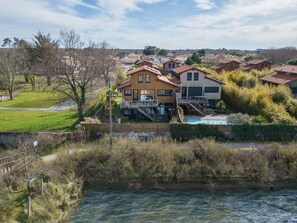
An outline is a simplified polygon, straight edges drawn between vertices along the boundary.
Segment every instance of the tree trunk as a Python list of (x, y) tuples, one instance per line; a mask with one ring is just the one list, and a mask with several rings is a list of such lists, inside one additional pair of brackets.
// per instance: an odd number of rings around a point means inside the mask
[(31, 79), (31, 83), (32, 91), (35, 91), (35, 82), (36, 84), (35, 80), (35, 76), (34, 75)]
[(109, 78), (108, 77), (104, 77), (105, 85), (105, 87), (108, 87), (109, 85)]
[(80, 104), (82, 103), (78, 103), (77, 105), (77, 109), (79, 121), (83, 121), (84, 119), (83, 105)]
[(10, 100), (13, 100), (13, 90), (9, 88), (8, 91), (9, 92), (9, 96)]
[(25, 74), (24, 77), (26, 83), (30, 82), (29, 81), (28, 74)]
[(47, 86), (51, 86), (51, 76), (47, 75), (49, 76), (46, 76), (47, 82)]

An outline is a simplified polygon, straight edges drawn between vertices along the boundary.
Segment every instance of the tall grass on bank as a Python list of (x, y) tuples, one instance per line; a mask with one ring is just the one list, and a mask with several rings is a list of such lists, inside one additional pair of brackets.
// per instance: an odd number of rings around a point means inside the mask
[(295, 180), (297, 176), (297, 163), (296, 159), (297, 151), (297, 147), (294, 145), (283, 146), (278, 144), (272, 144), (262, 149), (238, 150), (229, 148), (223, 144), (219, 144), (212, 140), (193, 140), (186, 143), (179, 143), (166, 139), (155, 139), (148, 142), (140, 141), (136, 139), (127, 139), (119, 138), (115, 144), (112, 150), (109, 149), (108, 142), (103, 140), (98, 147), (74, 154), (65, 156), (55, 162), (53, 166), (60, 174), (65, 175), (70, 169), (78, 177), (82, 177), (88, 185), (125, 185), (134, 180), (144, 183), (152, 183), (156, 180), (160, 180), (166, 183), (184, 183), (191, 180), (216, 179), (232, 180), (237, 179), (253, 180), (255, 183), (279, 181), (288, 179)]

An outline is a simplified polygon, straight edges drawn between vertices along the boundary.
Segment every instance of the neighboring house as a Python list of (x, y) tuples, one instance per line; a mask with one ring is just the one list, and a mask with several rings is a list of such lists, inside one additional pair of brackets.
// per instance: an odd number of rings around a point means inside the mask
[(212, 70), (213, 68), (217, 73), (221, 73), (223, 71), (232, 71), (240, 68), (240, 66), (241, 62), (235, 59), (230, 58), (226, 58), (226, 59), (221, 60), (218, 65), (212, 66)]
[(297, 93), (297, 66), (291, 65), (286, 65), (277, 70), (274, 70), (277, 72), (273, 74), (268, 76), (262, 77), (261, 80), (265, 83), (271, 84), (274, 85), (278, 85), (283, 84), (288, 86), (292, 90), (292, 94), (296, 95)]
[(142, 60), (144, 61), (140, 61), (135, 64), (139, 67), (146, 66), (153, 68), (155, 66), (153, 62), (146, 60)]
[(179, 92), (175, 94), (177, 99), (178, 104), (185, 105), (189, 110), (193, 109), (203, 115), (203, 111), (208, 107), (214, 107), (217, 101), (221, 99), (221, 85), (223, 84), (221, 81), (208, 77), (208, 73), (204, 71), (194, 67), (186, 65), (173, 69), (173, 73), (174, 77), (180, 81), (179, 87), (180, 86)]
[(147, 60), (142, 60), (144, 61), (140, 61), (136, 64), (138, 67), (147, 66), (153, 68), (161, 72), (162, 74), (163, 72), (164, 71), (157, 66), (157, 65), (152, 62)]
[(180, 67), (180, 61), (176, 60), (168, 60), (170, 61), (165, 61), (163, 64), (163, 70), (166, 72), (172, 72), (173, 70), (174, 69), (178, 67), (179, 65)]
[(251, 71), (253, 69), (258, 70), (262, 70), (268, 68), (266, 69), (271, 69), (271, 63), (265, 60), (254, 60), (250, 61), (242, 68), (246, 71)]
[(175, 91), (178, 87), (178, 85), (167, 78), (168, 77), (163, 76), (159, 70), (146, 66), (141, 67), (129, 70), (127, 75), (130, 76), (130, 79), (123, 82), (121, 84), (118, 88), (122, 93), (121, 113), (125, 116), (132, 116), (136, 118), (141, 118), (146, 117), (153, 121), (160, 119), (168, 119), (168, 114), (166, 114), (165, 107), (169, 107), (175, 105)]

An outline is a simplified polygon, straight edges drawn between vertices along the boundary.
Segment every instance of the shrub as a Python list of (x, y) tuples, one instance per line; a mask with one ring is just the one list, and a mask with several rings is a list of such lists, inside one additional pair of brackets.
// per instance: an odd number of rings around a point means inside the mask
[(288, 100), (290, 96), (288, 92), (286, 90), (277, 88), (271, 93), (271, 95), (273, 102), (280, 104), (280, 103), (285, 104)]
[(229, 116), (228, 117), (228, 123), (235, 125), (242, 124), (251, 124), (252, 120), (250, 116), (247, 114), (238, 113), (236, 114), (232, 114)]

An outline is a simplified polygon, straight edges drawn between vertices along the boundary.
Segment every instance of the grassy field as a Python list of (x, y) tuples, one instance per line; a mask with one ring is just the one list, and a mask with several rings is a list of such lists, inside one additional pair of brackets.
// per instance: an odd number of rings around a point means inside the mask
[(14, 100), (10, 100), (2, 102), (0, 102), (0, 107), (21, 108), (47, 108), (55, 105), (63, 101), (61, 97), (58, 95), (51, 92), (42, 91), (42, 92), (35, 91), (35, 92), (30, 91), (28, 92), (22, 92), (20, 96), (16, 97)]
[(69, 110), (57, 112), (33, 111), (8, 111), (0, 110), (0, 131), (32, 131), (55, 130), (69, 130), (73, 124), (77, 121), (78, 118), (76, 112)]

